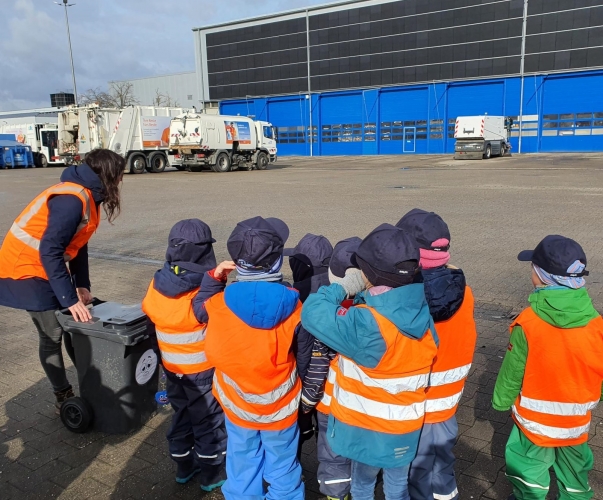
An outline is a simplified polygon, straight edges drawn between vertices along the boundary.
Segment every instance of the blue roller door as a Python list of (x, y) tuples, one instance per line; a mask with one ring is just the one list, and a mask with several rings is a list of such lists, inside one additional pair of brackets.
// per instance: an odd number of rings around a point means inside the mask
[(227, 115), (238, 116), (236, 115), (244, 116), (248, 116), (249, 112), (248, 111), (249, 106), (253, 106), (253, 102), (250, 103), (238, 101), (225, 101), (220, 104), (220, 113), (223, 115)]
[(334, 95), (323, 95), (320, 99), (320, 150), (322, 155), (359, 155), (363, 153), (363, 128), (364, 124), (363, 113), (363, 102), (362, 93), (345, 93)]
[(379, 154), (428, 153), (428, 102), (429, 96), (427, 87), (416, 88), (389, 90), (385, 90), (380, 93), (378, 133), (379, 147)]
[(603, 84), (603, 73), (592, 73), (587, 75), (575, 76), (548, 76), (544, 82), (544, 91), (540, 151), (545, 152), (577, 151), (586, 152), (603, 151)]
[(279, 156), (294, 155), (309, 155), (309, 143), (307, 139), (308, 123), (308, 100), (304, 96), (291, 99), (282, 99), (269, 101), (267, 106), (268, 108), (267, 119), (277, 128), (278, 140), (277, 146)]

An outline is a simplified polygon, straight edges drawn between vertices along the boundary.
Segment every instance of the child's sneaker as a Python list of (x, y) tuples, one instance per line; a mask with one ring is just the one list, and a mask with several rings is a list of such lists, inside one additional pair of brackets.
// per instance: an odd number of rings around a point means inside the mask
[(200, 488), (205, 491), (209, 492), (221, 486), (225, 483), (227, 477), (226, 476), (225, 463), (215, 465), (207, 465), (202, 468), (200, 482)]
[(186, 484), (196, 474), (201, 471), (201, 467), (192, 460), (185, 462), (178, 462), (177, 465), (178, 466), (176, 478), (176, 482), (180, 484)]
[(60, 415), (60, 412), (62, 405), (67, 399), (75, 397), (74, 391), (71, 386), (63, 391), (55, 392), (56, 402), (55, 401), (56, 414)]

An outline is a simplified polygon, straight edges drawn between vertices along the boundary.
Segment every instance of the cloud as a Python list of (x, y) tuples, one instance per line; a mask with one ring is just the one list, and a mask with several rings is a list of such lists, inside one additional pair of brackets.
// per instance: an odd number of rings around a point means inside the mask
[[(232, 0), (225, 1), (205, 0), (74, 0), (75, 6), (68, 8), (78, 93), (82, 93), (89, 88), (105, 87), (108, 81), (142, 77), (191, 70), (195, 68), (192, 28), (324, 3), (320, 0)], [(0, 45), (0, 110), (11, 110), (50, 106), (49, 94), (60, 91), (72, 91), (71, 74), (63, 7), (57, 5), (51, 0), (17, 0), (2, 7), (4, 27)]]

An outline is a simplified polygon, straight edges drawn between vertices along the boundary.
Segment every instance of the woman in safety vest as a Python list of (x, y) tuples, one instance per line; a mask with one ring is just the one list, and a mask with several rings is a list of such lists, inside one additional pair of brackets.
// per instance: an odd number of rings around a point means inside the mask
[[(67, 398), (75, 396), (66, 375), (61, 347), (63, 332), (55, 316), (55, 310), (68, 308), (76, 321), (87, 321), (92, 318), (86, 306), (91, 302), (87, 244), (99, 225), (101, 216), (99, 208), (102, 204), (110, 224), (120, 213), (120, 186), (125, 168), (125, 159), (107, 149), (98, 149), (89, 153), (84, 164), (66, 168), (61, 175), (61, 182), (45, 190), (28, 205), (8, 230), (0, 250), (0, 305), (28, 311), (39, 334), (39, 354), (41, 363), (55, 393), (57, 410)], [(69, 336), (65, 336), (65, 349), (74, 362), (73, 350)]]
[(492, 403), (495, 410), (503, 411), (512, 410), (512, 416), (515, 423), (506, 446), (506, 476), (512, 484), (514, 493), (509, 499), (545, 499), (549, 491), (550, 476), (548, 471), (552, 466), (556, 474), (561, 499), (591, 499), (594, 494), (588, 482), (588, 473), (593, 467), (593, 454), (588, 445), (591, 412), (599, 403), (603, 381), (603, 320), (594, 307), (584, 286), (587, 260), (582, 247), (575, 241), (559, 235), (548, 235), (534, 249), (521, 252), (517, 259), (532, 262), (532, 280), (535, 290), (529, 297), (530, 306), (523, 311), (512, 324), (510, 340), (495, 386)]
[(162, 365), (167, 378), (167, 397), (174, 411), (171, 426), (167, 434), (171, 458), (177, 463), (176, 482), (184, 484), (199, 472), (201, 490), (211, 491), (222, 485), (226, 478), (224, 464), (226, 445), (226, 433), (224, 423), (224, 413), (212, 393), (213, 366), (207, 361), (205, 350), (206, 322), (198, 320), (196, 315), (203, 316), (204, 312), (195, 309), (193, 302), (199, 291), (204, 273), (217, 266), (212, 245), (215, 241), (208, 226), (199, 219), (187, 219), (179, 222), (171, 229), (165, 263), (162, 269), (156, 272), (142, 304), (143, 309), (149, 320), (149, 336), (156, 341)]
[(437, 338), (422, 283), (413, 283), (419, 271), (420, 252), (415, 240), (403, 230), (388, 224), (381, 224), (363, 240), (355, 254), (355, 259), (363, 274), (367, 290), (356, 295), (353, 308), (345, 309), (339, 304), (354, 291), (337, 283), (322, 288), (306, 300), (302, 312), (302, 324), (313, 335), (339, 353), (334, 377), (327, 434), (328, 441), (334, 453), (350, 458), (352, 462), (352, 481), (351, 492), (353, 500), (372, 500), (378, 474), (382, 468), (386, 500), (408, 500), (408, 476), (410, 465), (415, 456), (425, 415), (426, 390), (432, 363), (437, 351)]

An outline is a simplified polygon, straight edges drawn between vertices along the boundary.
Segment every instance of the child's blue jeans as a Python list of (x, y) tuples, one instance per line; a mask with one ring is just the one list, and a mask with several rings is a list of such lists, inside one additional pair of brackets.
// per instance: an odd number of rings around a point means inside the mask
[[(352, 478), (351, 493), (354, 500), (374, 500), (375, 485), (380, 468), (371, 466), (354, 461), (352, 461)], [(384, 492), (386, 500), (410, 500), (410, 496), (408, 490), (408, 480), (410, 464), (402, 467), (383, 469)]]

